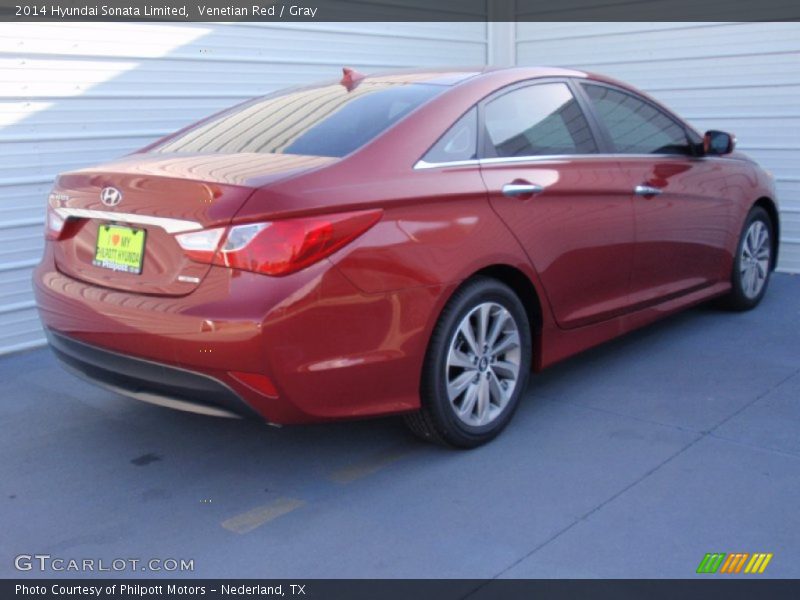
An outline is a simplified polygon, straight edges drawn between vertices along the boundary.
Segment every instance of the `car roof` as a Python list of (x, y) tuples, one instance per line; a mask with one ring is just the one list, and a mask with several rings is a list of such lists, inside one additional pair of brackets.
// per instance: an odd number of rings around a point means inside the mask
[(363, 81), (380, 82), (411, 83), (415, 82), (453, 86), (475, 78), (491, 78), (498, 75), (503, 79), (513, 78), (521, 80), (546, 77), (576, 77), (596, 79), (606, 81), (613, 81), (608, 78), (583, 71), (563, 68), (542, 66), (534, 67), (515, 67), (476, 66), (472, 67), (447, 67), (416, 69), (398, 70), (383, 72), (366, 75)]
[[(346, 77), (355, 77), (355, 86), (360, 82), (378, 84), (412, 84), (417, 83), (450, 87), (461, 87), (475, 85), (485, 89), (496, 88), (531, 79), (553, 77), (566, 77), (588, 79), (616, 85), (641, 94), (642, 92), (625, 83), (603, 75), (574, 69), (542, 66), (530, 67), (468, 66), (456, 67), (446, 66), (410, 69), (395, 70), (365, 74), (348, 67), (343, 68)], [(332, 80), (315, 82), (309, 86), (334, 85), (344, 80)]]

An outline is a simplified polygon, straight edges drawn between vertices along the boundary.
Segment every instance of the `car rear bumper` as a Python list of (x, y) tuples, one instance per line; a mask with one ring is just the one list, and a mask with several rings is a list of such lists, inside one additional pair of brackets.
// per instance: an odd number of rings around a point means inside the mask
[(224, 383), (206, 375), (155, 362), (135, 358), (86, 344), (48, 329), (46, 333), (50, 347), (58, 359), (71, 371), (83, 378), (118, 393), (143, 401), (180, 410), (221, 417), (255, 417), (259, 416), (240, 396)]
[(257, 415), (270, 423), (284, 424), (376, 416), (410, 411), (419, 407), (419, 384), (425, 350), (443, 292), (441, 288), (422, 287), (379, 294), (363, 294), (327, 260), (289, 276), (276, 278), (214, 266), (194, 292), (178, 297), (148, 295), (106, 288), (75, 279), (57, 270), (49, 243), (33, 279), (39, 313), (58, 357), (74, 371), (91, 380), (122, 393), (168, 406), (213, 414)]

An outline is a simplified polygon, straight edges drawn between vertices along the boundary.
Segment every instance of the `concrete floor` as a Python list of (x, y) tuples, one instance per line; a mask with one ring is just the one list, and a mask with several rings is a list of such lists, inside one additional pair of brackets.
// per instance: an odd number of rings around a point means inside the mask
[[(800, 578), (800, 277), (777, 275), (761, 308), (742, 315), (701, 307), (584, 354), (535, 377), (514, 422), (496, 442), (471, 452), (445, 450), (415, 442), (396, 419), (283, 429), (174, 412), (119, 397), (82, 382), (60, 369), (46, 349), (0, 359), (4, 395), (0, 403), (0, 576), (15, 576), (14, 555), (44, 553), (63, 558), (194, 558), (195, 571), (183, 576), (308, 578), (313, 577), (691, 577), (706, 552), (772, 552), (775, 556), (763, 576)], [(124, 576), (154, 576), (127, 571)]]

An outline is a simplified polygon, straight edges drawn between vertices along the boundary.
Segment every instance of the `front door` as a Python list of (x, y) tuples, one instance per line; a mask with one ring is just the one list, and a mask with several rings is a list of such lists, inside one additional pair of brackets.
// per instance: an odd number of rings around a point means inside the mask
[(646, 100), (612, 86), (582, 83), (598, 119), (606, 129), (618, 159), (626, 185), (631, 190), (634, 206), (636, 243), (633, 255), (630, 295), (632, 307), (647, 305), (718, 282), (725, 259), (730, 203), (725, 197), (726, 183), (721, 159), (694, 156), (687, 131), (678, 121)]

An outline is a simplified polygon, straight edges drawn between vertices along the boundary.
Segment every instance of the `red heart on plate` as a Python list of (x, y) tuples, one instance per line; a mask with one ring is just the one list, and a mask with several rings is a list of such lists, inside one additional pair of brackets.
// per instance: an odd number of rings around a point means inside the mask
[(120, 240), (120, 235), (118, 234), (113, 234), (111, 240), (113, 245), (116, 246), (119, 244)]

